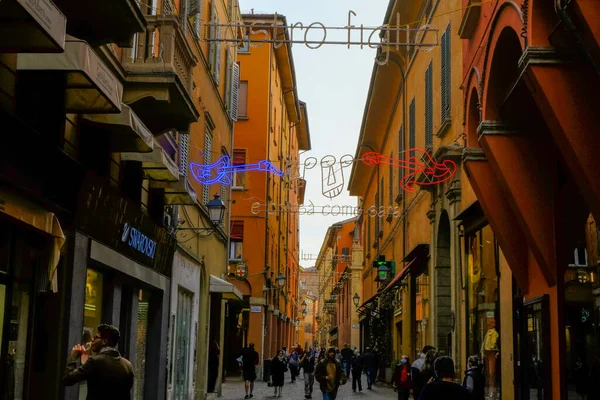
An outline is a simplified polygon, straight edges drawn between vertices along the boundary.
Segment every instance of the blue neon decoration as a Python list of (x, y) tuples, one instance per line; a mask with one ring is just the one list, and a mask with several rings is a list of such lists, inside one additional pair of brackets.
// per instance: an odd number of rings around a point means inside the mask
[(283, 172), (268, 161), (266, 160), (262, 160), (254, 164), (246, 164), (231, 166), (230, 163), (230, 158), (227, 156), (222, 156), (219, 160), (212, 164), (200, 164), (191, 162), (190, 167), (191, 173), (198, 182), (205, 185), (211, 185), (216, 183), (220, 183), (230, 185), (231, 181), (229, 174), (233, 172), (260, 171), (275, 174), (279, 176), (283, 176)]

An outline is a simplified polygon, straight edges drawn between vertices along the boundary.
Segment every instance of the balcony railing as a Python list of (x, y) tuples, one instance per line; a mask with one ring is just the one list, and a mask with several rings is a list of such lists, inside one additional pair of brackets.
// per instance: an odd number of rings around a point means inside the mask
[(128, 73), (141, 75), (158, 73), (175, 74), (181, 81), (187, 93), (192, 93), (192, 78), (193, 68), (197, 64), (197, 60), (182, 28), (180, 18), (176, 15), (170, 15), (149, 15), (145, 17), (147, 22), (147, 32), (138, 34), (132, 49), (125, 49), (122, 62), (125, 69)]

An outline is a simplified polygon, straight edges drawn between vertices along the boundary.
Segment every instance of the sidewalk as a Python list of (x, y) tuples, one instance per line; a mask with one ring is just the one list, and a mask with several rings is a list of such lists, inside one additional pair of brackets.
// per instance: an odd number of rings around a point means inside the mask
[[(336, 400), (360, 399), (371, 400), (396, 399), (397, 395), (391, 388), (377, 384), (373, 386), (373, 390), (366, 390), (366, 376), (363, 375), (362, 383), (363, 387), (362, 392), (352, 392), (351, 379), (344, 385), (340, 387)], [(222, 388), (222, 399), (229, 400), (243, 400), (245, 395), (244, 384), (241, 377), (228, 377)], [(298, 377), (295, 383), (290, 383), (291, 379), (288, 371), (283, 389), (282, 399), (289, 400), (304, 400), (304, 380), (302, 375)], [(255, 384), (253, 400), (274, 399), (274, 389), (268, 386), (266, 382), (259, 382), (258, 380)], [(318, 388), (318, 383), (315, 381), (312, 398), (317, 400), (322, 398), (321, 393)]]

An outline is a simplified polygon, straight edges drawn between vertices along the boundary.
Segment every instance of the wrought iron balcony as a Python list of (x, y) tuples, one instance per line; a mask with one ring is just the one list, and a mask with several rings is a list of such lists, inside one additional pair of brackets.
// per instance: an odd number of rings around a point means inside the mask
[(193, 70), (198, 61), (191, 47), (192, 39), (187, 37), (181, 26), (179, 16), (173, 15), (146, 16), (147, 26), (146, 32), (138, 34), (134, 40), (134, 47), (123, 51), (121, 62), (127, 74), (124, 95), (124, 102), (130, 105), (154, 134), (159, 135), (165, 131), (172, 129), (188, 131), (190, 123), (197, 121), (200, 115), (192, 100), (193, 78)]

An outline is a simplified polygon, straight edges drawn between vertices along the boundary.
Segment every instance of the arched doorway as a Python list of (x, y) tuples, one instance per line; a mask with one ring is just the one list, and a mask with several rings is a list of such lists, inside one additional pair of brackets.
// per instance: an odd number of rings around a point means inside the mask
[(451, 354), (451, 342), (450, 337), (452, 329), (451, 322), (451, 278), (450, 223), (447, 211), (443, 210), (440, 216), (437, 235), (436, 248), (435, 270), (434, 274), (435, 278), (434, 298), (435, 326), (435, 345), (439, 352), (445, 354)]

